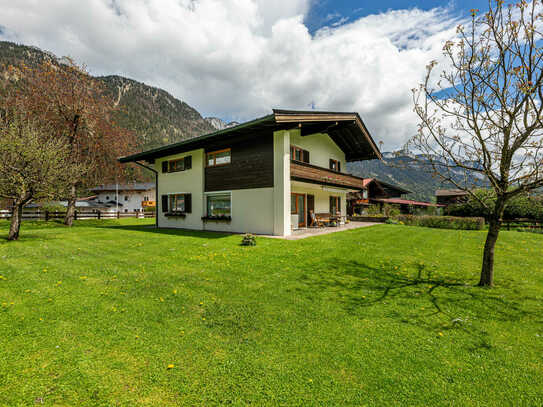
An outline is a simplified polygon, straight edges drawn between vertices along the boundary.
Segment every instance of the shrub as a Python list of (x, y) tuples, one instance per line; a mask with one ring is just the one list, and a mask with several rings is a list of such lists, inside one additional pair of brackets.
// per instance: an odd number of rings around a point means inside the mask
[(463, 217), (441, 216), (427, 216), (405, 215), (400, 215), (395, 217), (397, 221), (406, 225), (448, 229), (469, 230), (482, 230), (484, 227), (484, 218), (480, 217)]
[(254, 235), (250, 234), (245, 234), (243, 237), (241, 244), (243, 246), (256, 246), (256, 238)]

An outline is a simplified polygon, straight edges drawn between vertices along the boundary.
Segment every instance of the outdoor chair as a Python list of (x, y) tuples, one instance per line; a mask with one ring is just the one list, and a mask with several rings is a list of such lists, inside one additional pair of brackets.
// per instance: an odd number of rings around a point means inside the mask
[(311, 220), (310, 227), (324, 227), (324, 223), (322, 221), (311, 209), (310, 211), (310, 218)]

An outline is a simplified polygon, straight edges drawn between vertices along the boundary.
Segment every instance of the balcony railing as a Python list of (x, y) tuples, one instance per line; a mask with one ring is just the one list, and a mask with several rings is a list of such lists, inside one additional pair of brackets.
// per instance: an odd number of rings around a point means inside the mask
[(301, 162), (291, 160), (290, 171), (291, 180), (295, 180), (309, 182), (324, 185), (355, 189), (363, 189), (363, 179), (349, 174), (337, 172), (324, 168)]

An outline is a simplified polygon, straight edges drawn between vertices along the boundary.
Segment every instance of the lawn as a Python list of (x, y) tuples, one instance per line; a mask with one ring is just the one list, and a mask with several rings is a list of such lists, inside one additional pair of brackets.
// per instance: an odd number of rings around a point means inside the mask
[[(508, 405), (543, 406), (543, 235), (503, 231), (497, 244), (496, 289), (475, 288), (485, 234), (478, 231), (441, 230), (392, 225), (382, 225), (295, 241), (257, 238), (257, 247), (240, 247), (241, 237), (201, 232), (155, 230), (144, 225), (152, 221), (130, 219), (118, 221), (81, 221), (71, 229), (52, 223), (24, 223), (20, 242), (0, 242), (0, 405), (10, 406), (42, 404), (64, 406), (285, 405), (318, 406), (369, 405)], [(7, 233), (7, 223), (0, 223), (0, 233)]]

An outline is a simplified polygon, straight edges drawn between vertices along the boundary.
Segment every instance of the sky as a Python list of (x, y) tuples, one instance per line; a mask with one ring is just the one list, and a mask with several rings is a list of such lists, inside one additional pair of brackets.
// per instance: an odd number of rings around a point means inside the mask
[(68, 56), (85, 65), (93, 75), (119, 74), (164, 89), (195, 108), (205, 116), (219, 117), (227, 121), (245, 121), (270, 113), (272, 108), (307, 109), (359, 112), (376, 142), (383, 142), (383, 151), (399, 148), (416, 132), (417, 119), (414, 114), (411, 90), (423, 80), (426, 65), (433, 59), (442, 59), (442, 46), (446, 40), (454, 38), (456, 26), (464, 21), (472, 8), (485, 9), (486, 0), (433, 1), (429, 0), (402, 1), (394, 0), (368, 1), (324, 0), (88, 0), (84, 2), (69, 0), (0, 0), (0, 39), (38, 47), (61, 56)]

